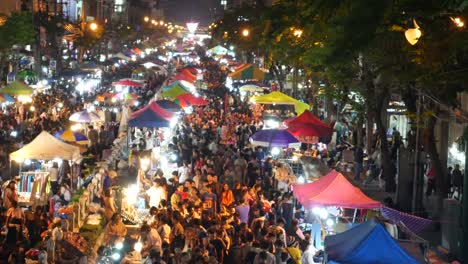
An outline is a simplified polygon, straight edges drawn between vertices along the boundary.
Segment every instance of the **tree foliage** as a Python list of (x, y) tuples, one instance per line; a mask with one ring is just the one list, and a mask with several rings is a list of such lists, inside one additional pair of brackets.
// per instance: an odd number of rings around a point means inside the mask
[(0, 50), (4, 50), (11, 49), (13, 45), (25, 45), (32, 44), (36, 35), (32, 21), (32, 14), (28, 12), (16, 12), (18, 13), (13, 13), (7, 18), (5, 22), (0, 28)]

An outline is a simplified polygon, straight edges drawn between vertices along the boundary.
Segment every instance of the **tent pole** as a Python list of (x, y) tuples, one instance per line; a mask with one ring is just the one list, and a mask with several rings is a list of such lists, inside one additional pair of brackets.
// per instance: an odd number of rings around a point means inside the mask
[(356, 220), (357, 214), (357, 209), (355, 209), (354, 212), (353, 218), (353, 222), (352, 223), (354, 224)]

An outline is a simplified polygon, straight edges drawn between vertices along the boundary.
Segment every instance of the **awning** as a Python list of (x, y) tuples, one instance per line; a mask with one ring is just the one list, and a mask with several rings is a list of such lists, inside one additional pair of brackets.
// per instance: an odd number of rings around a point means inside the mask
[(164, 127), (170, 127), (170, 121), (174, 115), (161, 107), (155, 102), (150, 103), (150, 104), (135, 112), (131, 116), (131, 118), (128, 123), (128, 126), (133, 127), (147, 127), (151, 128)]
[(299, 185), (292, 185), (294, 195), (297, 199), (306, 209), (310, 209), (316, 206), (332, 206), (348, 208), (356, 208), (369, 209), (380, 208), (381, 204), (365, 195), (361, 190), (353, 185), (340, 173), (334, 170), (329, 173), (318, 180), (309, 184)]
[(270, 80), (272, 79), (271, 75), (267, 72), (251, 64), (245, 64), (234, 72), (233, 72), (228, 75), (231, 79), (236, 80)]
[(44, 160), (52, 160), (56, 158), (75, 161), (81, 158), (80, 151), (78, 147), (65, 143), (56, 138), (47, 132), (43, 130), (38, 136), (29, 143), (22, 148), (10, 154), (10, 159), (13, 160), (20, 161), (25, 159)]
[(252, 102), (262, 104), (268, 104), (289, 105), (293, 105), (295, 106), (295, 110), (297, 114), (302, 114), (304, 111), (309, 109), (311, 107), (307, 104), (299, 101), (285, 94), (278, 91), (276, 91), (265, 95), (252, 97), (251, 100)]

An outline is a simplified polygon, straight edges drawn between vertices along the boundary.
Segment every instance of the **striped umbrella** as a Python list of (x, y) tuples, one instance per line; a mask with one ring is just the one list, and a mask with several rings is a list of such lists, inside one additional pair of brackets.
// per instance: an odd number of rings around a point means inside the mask
[(88, 138), (83, 134), (76, 132), (71, 131), (73, 130), (63, 130), (54, 134), (54, 137), (66, 142), (75, 143), (82, 145), (86, 145), (90, 142), (88, 142)]
[(77, 112), (71, 115), (69, 119), (70, 121), (82, 123), (89, 123), (102, 121), (99, 115), (97, 113), (93, 112), (81, 111), (83, 112)]
[(0, 102), (11, 102), (9, 103), (15, 102), (15, 99), (9, 95), (8, 94), (4, 94), (0, 93)]

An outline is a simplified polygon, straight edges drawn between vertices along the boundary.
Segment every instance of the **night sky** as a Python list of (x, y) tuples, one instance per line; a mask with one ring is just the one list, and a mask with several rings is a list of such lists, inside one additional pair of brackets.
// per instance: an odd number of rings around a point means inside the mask
[(166, 9), (165, 17), (170, 19), (184, 24), (187, 22), (192, 21), (201, 23), (202, 25), (206, 25), (211, 22), (215, 19), (215, 11), (212, 9), (217, 9), (219, 13), (219, 8), (221, 0), (163, 0), (167, 6)]

